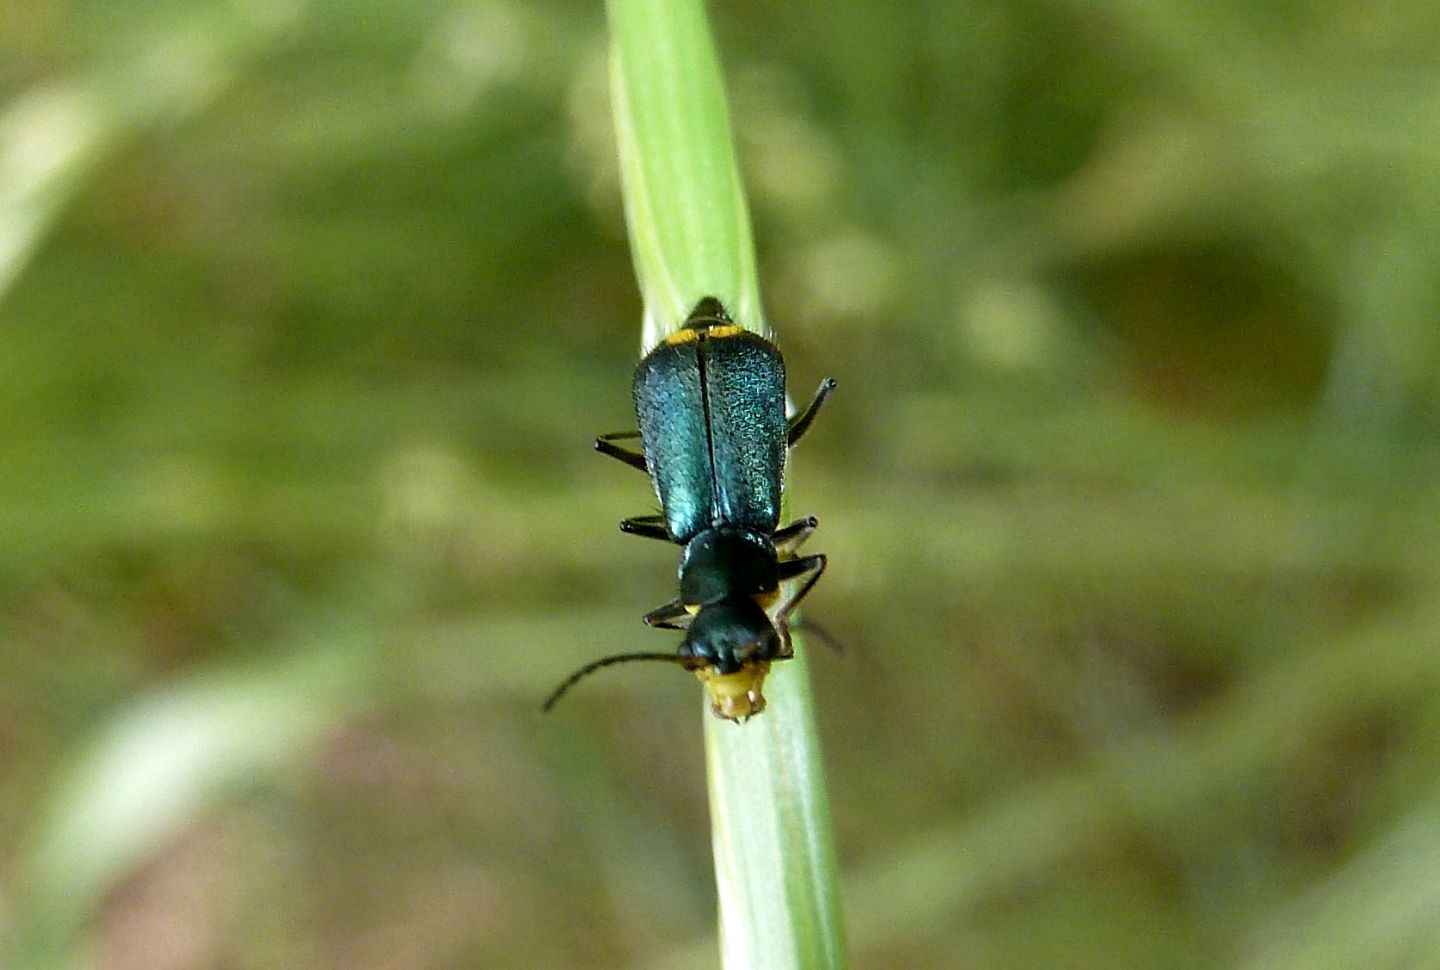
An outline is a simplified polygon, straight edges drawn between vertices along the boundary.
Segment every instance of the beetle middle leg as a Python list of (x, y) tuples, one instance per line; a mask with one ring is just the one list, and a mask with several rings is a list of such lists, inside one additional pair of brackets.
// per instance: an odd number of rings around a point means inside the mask
[(625, 533), (668, 542), (672, 541), (667, 529), (662, 515), (654, 514), (623, 519), (620, 525), (621, 531)]
[(810, 536), (818, 526), (818, 520), (814, 515), (795, 521), (774, 533), (771, 537), (778, 553), (785, 557), (793, 556), (795, 552)]

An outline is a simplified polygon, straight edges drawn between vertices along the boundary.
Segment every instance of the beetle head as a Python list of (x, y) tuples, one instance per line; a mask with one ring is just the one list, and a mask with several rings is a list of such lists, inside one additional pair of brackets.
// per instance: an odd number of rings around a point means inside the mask
[(733, 721), (741, 721), (765, 709), (762, 687), (772, 661), (783, 656), (783, 639), (762, 608), (751, 597), (722, 600), (702, 607), (689, 627), (679, 652), (705, 686), (715, 715)]

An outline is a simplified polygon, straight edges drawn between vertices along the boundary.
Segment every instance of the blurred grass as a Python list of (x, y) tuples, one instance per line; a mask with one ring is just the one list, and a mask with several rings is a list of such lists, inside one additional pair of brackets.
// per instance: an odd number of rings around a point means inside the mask
[[(809, 613), (855, 646), (815, 667), (855, 966), (1431, 966), (1435, 904), (1422, 887), (1439, 765), (1436, 306), (1440, 14), (1422, 4), (920, 4), (905, 15), (848, 0), (825, 9), (716, 7), (767, 293), (797, 387), (832, 372), (845, 386), (795, 475), (833, 563)], [(578, 696), (567, 723), (534, 715), (547, 686), (585, 658), (632, 644), (639, 613), (673, 583), (672, 560), (613, 531), (644, 490), (588, 453), (592, 434), (625, 426), (636, 309), (607, 132), (601, 11), (574, 3), (165, 5), (142, 17), (129, 5), (36, 3), (0, 10), (0, 159), (27, 145), (30, 172), (63, 171), (40, 213), (9, 178), (0, 215), (10, 286), (0, 309), (0, 820), (0, 947), (36, 933), (38, 850), (78, 804), (111, 804), (153, 756), (112, 747), (158, 698), (200, 697), (218, 676), (254, 690), (360, 643), (336, 706), (298, 689), (267, 725), (315, 723), (281, 751), (241, 727), (208, 750), (237, 771), (196, 776), (186, 811), (133, 846), (138, 861), (76, 901), (74, 940), (100, 967), (714, 965), (702, 772), (692, 696), (659, 670), (604, 685), (632, 700)], [(105, 84), (168, 43), (216, 52), (216, 77), (160, 112), (93, 101), (107, 135), (72, 169), (23, 108), (42, 92)], [(215, 703), (172, 732), (194, 739), (227, 708)], [(55, 861), (52, 886), (78, 875)]]

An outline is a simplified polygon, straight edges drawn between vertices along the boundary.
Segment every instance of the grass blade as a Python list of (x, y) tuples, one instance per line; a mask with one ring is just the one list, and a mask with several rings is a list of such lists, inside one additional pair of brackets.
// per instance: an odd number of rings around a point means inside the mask
[[(608, 7), (612, 36), (612, 90), (626, 212), (634, 261), (646, 309), (642, 343), (648, 349), (676, 328), (701, 296), (717, 295), (744, 327), (765, 333), (748, 211), (732, 146), (721, 72), (702, 6), (698, 0), (611, 0)], [(717, 720), (704, 708), (707, 761), (723, 955), (725, 967), (808, 968), (844, 966), (843, 946), (832, 838), (803, 647), (794, 661), (776, 666), (767, 684), (768, 710), (742, 726)]]

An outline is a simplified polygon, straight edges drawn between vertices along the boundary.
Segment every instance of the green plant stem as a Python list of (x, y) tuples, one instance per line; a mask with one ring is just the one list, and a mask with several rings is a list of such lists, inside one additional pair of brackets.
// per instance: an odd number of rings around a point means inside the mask
[[(706, 294), (721, 298), (740, 325), (765, 334), (748, 212), (733, 151), (721, 73), (702, 4), (696, 0), (611, 0), (607, 7), (612, 35), (612, 92), (625, 205), (633, 257), (645, 307), (642, 347), (648, 349), (679, 327), (692, 306)], [(845, 964), (836, 870), (818, 739), (802, 645), (794, 660), (776, 666), (767, 683), (768, 710), (742, 725), (716, 720), (703, 708), (722, 947), (725, 967), (832, 968)]]
[(633, 258), (645, 308), (644, 349), (648, 349), (678, 327), (698, 300), (706, 295), (718, 297), (742, 326), (765, 333), (748, 210), (734, 154), (720, 67), (702, 5), (698, 0), (613, 0), (607, 5), (612, 38), (611, 87), (626, 216)]

